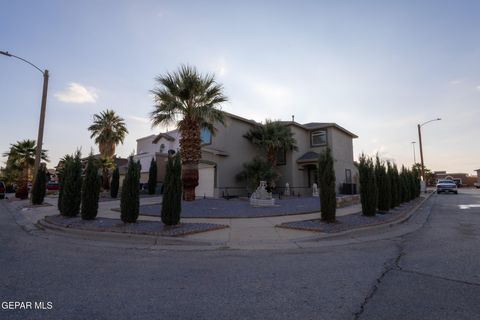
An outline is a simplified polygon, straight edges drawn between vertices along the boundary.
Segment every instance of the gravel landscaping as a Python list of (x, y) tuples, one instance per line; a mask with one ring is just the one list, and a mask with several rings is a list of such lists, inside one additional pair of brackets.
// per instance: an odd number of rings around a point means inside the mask
[[(303, 198), (293, 198), (275, 199), (275, 207), (252, 207), (247, 199), (241, 199), (237, 198), (228, 200), (224, 199), (199, 199), (190, 202), (182, 201), (182, 211), (181, 216), (184, 218), (245, 218), (266, 217), (288, 215), (295, 215), (316, 212), (320, 211), (320, 203), (319, 198), (311, 197), (305, 197)], [(160, 216), (161, 208), (161, 204), (153, 204), (149, 205), (140, 205), (140, 215), (153, 216)]]
[(383, 214), (377, 214), (372, 217), (365, 216), (360, 212), (348, 215), (336, 217), (336, 223), (323, 223), (320, 219), (306, 220), (282, 223), (276, 227), (327, 233), (334, 233), (343, 232), (343, 231), (393, 222), (406, 216), (410, 210), (414, 208), (423, 198), (419, 198), (410, 202), (403, 204), (398, 207)]
[(145, 221), (139, 220), (135, 223), (127, 224), (118, 219), (104, 218), (97, 218), (94, 220), (83, 220), (79, 217), (70, 218), (58, 215), (44, 217), (45, 222), (59, 227), (98, 232), (107, 232), (122, 233), (137, 234), (174, 237), (187, 235), (226, 228), (229, 226), (210, 223), (181, 223), (175, 226), (165, 226), (162, 222), (152, 221)]

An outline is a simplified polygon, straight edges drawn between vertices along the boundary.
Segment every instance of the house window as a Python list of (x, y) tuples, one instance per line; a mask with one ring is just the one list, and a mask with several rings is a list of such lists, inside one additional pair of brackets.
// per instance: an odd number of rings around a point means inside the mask
[(286, 150), (284, 149), (280, 149), (282, 150), (278, 150), (276, 156), (276, 164), (279, 165), (286, 165)]
[(351, 170), (349, 169), (345, 169), (345, 182), (348, 183), (352, 183)]
[(327, 144), (327, 135), (326, 130), (322, 130), (318, 131), (315, 131), (311, 133), (311, 146), (323, 146)]
[(212, 135), (209, 129), (205, 128), (202, 128), (200, 133), (201, 143), (203, 145), (207, 144), (211, 144)]

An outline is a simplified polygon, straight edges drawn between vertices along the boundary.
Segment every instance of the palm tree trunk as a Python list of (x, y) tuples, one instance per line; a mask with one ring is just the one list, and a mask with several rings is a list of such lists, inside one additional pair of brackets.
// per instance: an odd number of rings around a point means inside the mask
[(28, 166), (23, 166), (21, 176), (17, 184), (17, 187), (15, 197), (18, 198), (23, 199), (27, 199), (28, 197)]
[(198, 185), (198, 163), (201, 156), (201, 149), (200, 128), (197, 122), (193, 120), (185, 118), (182, 122), (180, 129), (181, 133), (180, 145), (182, 162), (182, 173), (183, 199), (186, 201), (191, 201), (195, 200), (195, 189)]
[(105, 190), (109, 190), (110, 188), (109, 177), (109, 173), (108, 168), (103, 168), (102, 173), (102, 179), (103, 189)]
[(198, 185), (198, 180), (199, 176), (198, 169), (198, 163), (184, 163), (182, 166), (182, 174), (183, 196), (183, 200), (188, 201), (195, 201), (195, 189)]

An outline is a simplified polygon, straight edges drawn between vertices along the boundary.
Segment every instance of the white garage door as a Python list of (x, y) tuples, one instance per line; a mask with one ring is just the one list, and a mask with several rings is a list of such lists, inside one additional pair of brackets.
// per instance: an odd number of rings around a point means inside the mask
[(201, 198), (205, 197), (203, 196), (212, 198), (214, 195), (214, 167), (199, 167), (199, 184), (196, 188), (195, 191), (196, 197), (201, 197)]

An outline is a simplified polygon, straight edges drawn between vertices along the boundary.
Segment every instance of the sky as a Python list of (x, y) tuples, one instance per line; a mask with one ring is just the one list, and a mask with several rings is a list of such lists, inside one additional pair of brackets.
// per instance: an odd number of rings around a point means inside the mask
[[(148, 114), (154, 109), (150, 91), (156, 86), (155, 77), (176, 70), (182, 64), (194, 65), (201, 73), (213, 73), (230, 100), (221, 106), (224, 111), (261, 122), (267, 119), (290, 120), (293, 114), (297, 122), (335, 122), (359, 136), (354, 142), (355, 157), (364, 152), (410, 166), (419, 157), (417, 124), (437, 118), (443, 119), (422, 126), (422, 135), (425, 164), (429, 169), (474, 174), (473, 170), (480, 168), (480, 149), (477, 140), (480, 135), (480, 1), (259, 1), (108, 1), (16, 1), (0, 0), (0, 49), (29, 60), (50, 73), (44, 140), (44, 148), (49, 150), (52, 168), (62, 156), (81, 148), (83, 154), (99, 151), (87, 130), (95, 113), (111, 108), (125, 119), (129, 132), (124, 144), (117, 147), (117, 155), (126, 157), (135, 151), (137, 138), (174, 128), (151, 127)], [(41, 98), (42, 76), (39, 71), (16, 59), (0, 55), (0, 151), (5, 153), (16, 140), (36, 139)], [(7, 158), (0, 158), (1, 166)]]

